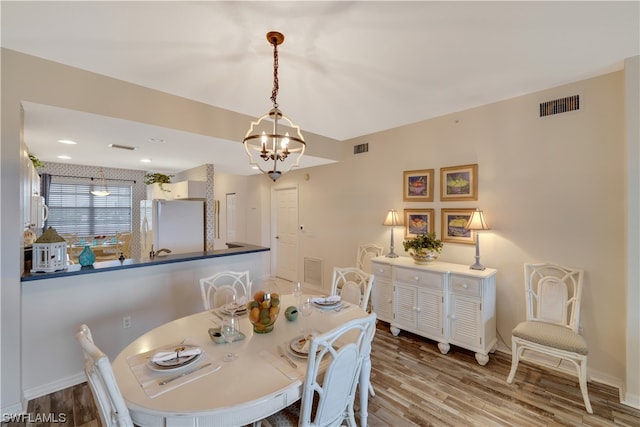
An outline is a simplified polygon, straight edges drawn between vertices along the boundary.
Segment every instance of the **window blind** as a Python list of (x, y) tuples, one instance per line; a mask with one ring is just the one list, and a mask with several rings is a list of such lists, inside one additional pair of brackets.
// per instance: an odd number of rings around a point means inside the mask
[(132, 189), (130, 185), (107, 184), (108, 196), (103, 197), (92, 195), (90, 191), (101, 185), (94, 183), (73, 183), (57, 182), (51, 182), (48, 201), (49, 215), (46, 225), (56, 229), (59, 234), (69, 234), (74, 233), (81, 237), (89, 237), (101, 235), (114, 235), (118, 232), (132, 232)]

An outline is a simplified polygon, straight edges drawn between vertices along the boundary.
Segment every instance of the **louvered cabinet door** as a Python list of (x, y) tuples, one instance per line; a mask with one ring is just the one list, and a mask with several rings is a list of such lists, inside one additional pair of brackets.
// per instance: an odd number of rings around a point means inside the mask
[(450, 297), (449, 306), (449, 311), (450, 343), (471, 350), (478, 351), (482, 351), (482, 333), (481, 304), (479, 299), (473, 299), (453, 293)]
[(416, 331), (417, 317), (417, 287), (400, 283), (396, 283), (393, 302), (394, 308), (394, 321), (392, 322), (392, 326), (414, 332)]
[(420, 289), (418, 292), (418, 323), (417, 327), (420, 334), (429, 338), (440, 341), (444, 338), (445, 331), (444, 328), (444, 298), (442, 292), (433, 291), (428, 289)]

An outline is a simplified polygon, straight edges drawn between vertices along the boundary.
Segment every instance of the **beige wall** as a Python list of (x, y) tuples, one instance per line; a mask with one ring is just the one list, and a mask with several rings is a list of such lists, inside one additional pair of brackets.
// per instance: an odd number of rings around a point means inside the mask
[[(597, 78), (344, 142), (341, 163), (290, 172), (274, 185), (264, 176), (221, 179), (215, 197), (234, 189), (246, 194), (245, 238), (249, 243), (269, 244), (270, 192), (273, 187), (297, 184), (300, 192), (300, 222), (306, 226), (300, 237), (300, 275), (304, 256), (325, 260), (324, 282), (327, 289), (332, 266), (354, 264), (357, 246), (362, 243), (379, 243), (388, 248), (389, 230), (380, 224), (389, 208), (430, 207), (437, 209), (436, 230), (440, 227), (439, 214), (441, 207), (482, 207), (494, 229), (482, 235), (482, 263), (498, 269), (498, 331), (509, 345), (511, 327), (524, 318), (522, 268), (524, 261), (554, 261), (586, 269), (583, 317), (584, 332), (590, 347), (590, 370), (598, 379), (620, 384), (625, 379), (625, 306), (626, 284), (625, 243), (624, 74), (619, 72)], [(249, 117), (10, 51), (2, 50), (2, 95), (1, 234), (2, 396), (2, 410), (21, 402), (21, 318), (31, 307), (23, 306), (19, 277), (20, 217), (20, 101), (26, 100), (231, 139), (244, 134)], [(402, 203), (402, 170), (443, 167), (468, 163), (479, 163), (479, 201), (466, 203)], [(538, 102), (576, 94), (581, 96), (582, 110), (542, 119), (537, 117)], [(442, 260), (472, 264), (473, 246), (446, 244)], [(327, 138), (306, 134), (310, 153), (326, 150), (338, 158)], [(370, 153), (352, 156), (352, 144), (368, 141)], [(396, 230), (396, 251), (401, 251), (402, 230)], [(638, 283), (629, 284), (637, 291)]]
[[(589, 367), (594, 378), (619, 385), (625, 377), (625, 202), (624, 73), (616, 73), (358, 138), (345, 142), (342, 162), (285, 174), (275, 186), (284, 186), (295, 181), (300, 189), (300, 222), (306, 226), (300, 237), (301, 255), (324, 259), (324, 287), (329, 290), (332, 267), (355, 264), (356, 247), (363, 243), (377, 243), (389, 247), (389, 230), (381, 224), (387, 209), (436, 208), (436, 230), (440, 235), (440, 209), (445, 208), (483, 208), (492, 230), (481, 235), (481, 262), (498, 269), (497, 284), (498, 333), (507, 345), (511, 345), (511, 329), (525, 317), (523, 275), (523, 263), (548, 261), (586, 269), (582, 317), (584, 332), (590, 348)], [(440, 202), (438, 188), (434, 203), (407, 203), (402, 200), (402, 174), (404, 170), (436, 168), (436, 189), (439, 184), (439, 168), (470, 163), (479, 164), (479, 197), (477, 202)], [(580, 94), (580, 111), (542, 118), (538, 114), (539, 102)], [(446, 243), (440, 259), (465, 264), (473, 264), (474, 246)], [(369, 143), (369, 153), (352, 156), (352, 144)], [(396, 252), (402, 253), (403, 230), (396, 229)], [(265, 181), (251, 177), (256, 183)]]

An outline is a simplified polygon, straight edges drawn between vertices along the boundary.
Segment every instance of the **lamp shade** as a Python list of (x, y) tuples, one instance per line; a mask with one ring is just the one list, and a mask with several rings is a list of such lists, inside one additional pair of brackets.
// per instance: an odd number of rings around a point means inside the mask
[(465, 226), (465, 229), (472, 230), (489, 230), (490, 228), (486, 221), (484, 217), (483, 211), (477, 208), (473, 213), (469, 220)]
[(389, 210), (384, 220), (383, 225), (388, 226), (397, 226), (402, 225), (402, 220), (397, 211), (393, 209)]

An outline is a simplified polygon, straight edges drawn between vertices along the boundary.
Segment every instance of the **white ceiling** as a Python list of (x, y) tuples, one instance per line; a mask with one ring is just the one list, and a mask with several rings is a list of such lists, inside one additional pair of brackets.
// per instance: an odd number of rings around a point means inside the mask
[[(8, 48), (256, 117), (268, 112), (272, 85), (272, 50), (264, 35), (273, 29), (284, 33), (287, 41), (279, 47), (279, 105), (303, 130), (342, 140), (502, 100), (621, 69), (625, 58), (640, 54), (640, 2), (477, 2), (370, 2), (320, 1), (316, 2), (232, 1), (169, 2), (161, 1), (123, 2), (19, 2), (1, 1), (2, 46)], [(44, 161), (55, 161), (62, 147), (55, 140), (73, 137), (88, 150), (83, 155), (75, 145), (71, 163), (94, 164), (98, 156), (101, 165), (146, 170), (178, 171), (210, 162), (223, 172), (250, 173), (241, 144), (196, 135), (33, 104), (27, 104), (25, 137), (28, 147)], [(114, 150), (96, 156), (96, 150), (108, 143), (144, 147), (152, 137), (189, 142), (190, 150), (165, 144), (166, 154), (153, 147), (153, 164), (138, 163), (143, 151), (131, 153)], [(225, 152), (224, 162), (203, 158), (201, 148), (222, 143), (217, 152)]]

